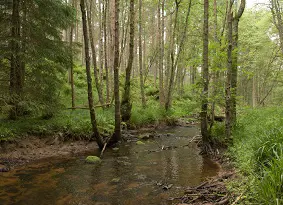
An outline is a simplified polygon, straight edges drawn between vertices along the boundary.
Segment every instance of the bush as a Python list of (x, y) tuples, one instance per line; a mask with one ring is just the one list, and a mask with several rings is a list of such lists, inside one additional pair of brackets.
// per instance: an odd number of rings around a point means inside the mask
[(160, 108), (159, 102), (149, 101), (147, 106), (144, 109), (140, 104), (139, 106), (133, 105), (131, 118), (130, 121), (131, 124), (139, 126), (143, 124), (147, 124), (152, 123), (161, 119), (164, 119), (166, 115), (166, 112), (164, 108)]

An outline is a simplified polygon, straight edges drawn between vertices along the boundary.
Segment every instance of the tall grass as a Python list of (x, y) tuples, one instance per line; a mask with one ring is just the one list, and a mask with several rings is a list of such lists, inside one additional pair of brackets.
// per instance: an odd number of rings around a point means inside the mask
[(230, 149), (230, 155), (234, 158), (236, 165), (242, 172), (246, 176), (250, 177), (250, 182), (246, 185), (251, 191), (249, 200), (257, 204), (264, 204), (268, 205), (275, 204), (283, 204), (283, 135), (283, 108), (274, 107), (276, 108), (269, 108), (247, 109), (243, 110), (239, 116), (237, 125), (233, 132), (234, 144)]

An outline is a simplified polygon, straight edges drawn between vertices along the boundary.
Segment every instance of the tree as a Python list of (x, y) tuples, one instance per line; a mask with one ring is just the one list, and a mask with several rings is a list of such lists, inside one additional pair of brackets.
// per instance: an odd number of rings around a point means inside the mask
[(231, 97), (232, 93), (231, 94), (232, 70), (232, 55), (233, 45), (232, 26), (233, 15), (232, 10), (233, 2), (231, 1), (230, 0), (229, 9), (227, 13), (227, 38), (228, 42), (227, 53), (227, 75), (226, 79), (225, 98), (225, 102), (226, 106), (225, 113), (225, 131), (226, 137), (228, 140), (231, 136), (231, 132), (232, 124), (231, 120), (232, 116), (232, 111), (231, 107), (232, 107)]
[[(71, 98), (72, 108), (76, 107), (75, 106), (75, 98), (74, 81), (74, 74), (73, 69), (74, 65), (73, 54), (73, 43), (74, 27), (74, 23), (72, 23), (70, 30), (70, 34), (69, 39), (71, 52), (70, 61), (70, 62), (69, 78), (71, 79), (69, 79), (71, 86)], [(71, 0), (72, 9), (73, 8), (75, 8), (75, 0)]]
[(203, 34), (203, 57), (202, 76), (202, 80), (203, 90), (201, 98), (201, 133), (203, 138), (203, 142), (207, 144), (208, 143), (210, 143), (210, 135), (208, 131), (208, 121), (207, 117), (208, 105), (208, 96), (209, 76), (209, 70), (208, 65), (209, 67), (208, 61), (209, 51), (208, 46), (209, 42), (208, 38), (209, 32), (208, 22), (209, 18), (209, 0), (204, 0), (204, 13)]
[(87, 9), (87, 18), (89, 33), (90, 38), (90, 42), (92, 53), (93, 68), (94, 72), (94, 77), (96, 85), (98, 95), (100, 104), (103, 106), (104, 104), (104, 100), (102, 92), (102, 87), (100, 82), (99, 81), (99, 75), (97, 63), (96, 56), (96, 51), (93, 36), (93, 28), (91, 16), (92, 16), (92, 6), (93, 2), (92, 0), (90, 5), (89, 7), (87, 2), (86, 1)]
[(115, 108), (115, 129), (114, 134), (111, 140), (113, 144), (114, 143), (117, 142), (120, 140), (121, 136), (121, 118), (120, 105), (119, 86), (119, 0), (115, 0), (114, 18), (114, 62), (113, 66), (114, 74), (114, 88)]
[(89, 46), (89, 42), (87, 24), (85, 4), (85, 2), (84, 0), (80, 0), (80, 5), (82, 14), (83, 32), (84, 37), (85, 53), (86, 72), (87, 76), (88, 97), (89, 108), (93, 135), (100, 149), (103, 149), (104, 145), (103, 141), (98, 130), (97, 125), (96, 117), (93, 102), (92, 83), (91, 73), (90, 68), (90, 63)]
[(21, 53), (21, 41), (20, 8), (20, 0), (14, 0), (13, 2), (12, 11), (11, 26), (12, 24), (11, 33), (11, 40), (10, 45), (11, 49), (10, 72), (10, 92), (12, 104), (12, 107), (10, 111), (10, 119), (16, 119), (18, 114), (17, 108), (18, 104), (21, 100), (23, 94), (24, 72), (24, 68), (22, 65), (20, 53)]
[(279, 0), (270, 0), (271, 6), (270, 8), (272, 13), (273, 21), (273, 22), (276, 27), (278, 31), (279, 36), (280, 46), (280, 47), (283, 54), (283, 24), (281, 7), (280, 2)]
[[(176, 43), (177, 24), (178, 20), (178, 16), (179, 8), (181, 1), (182, 0), (178, 1), (176, 0), (175, 3), (176, 7), (174, 25), (172, 36), (172, 45), (170, 53), (171, 61), (170, 78), (169, 80), (168, 91), (165, 105), (165, 109), (168, 110), (171, 106), (173, 88), (175, 79), (174, 81), (177, 66), (179, 61), (180, 55), (183, 50), (187, 34), (188, 25), (192, 1), (190, 0), (189, 3), (186, 15), (185, 24), (185, 26), (180, 38), (180, 41)], [(176, 51), (175, 47), (178, 47)]]
[(121, 105), (122, 120), (126, 122), (129, 121), (129, 120), (131, 116), (131, 111), (132, 105), (130, 99), (130, 89), (131, 83), (130, 81), (134, 56), (134, 42), (135, 32), (134, 34), (135, 28), (135, 14), (134, 7), (135, 1), (133, 0), (131, 0), (130, 3), (130, 28), (129, 50), (129, 54), (128, 63), (126, 69), (126, 74), (124, 88), (124, 92)]
[(229, 9), (227, 15), (227, 29), (228, 27), (227, 36), (228, 41), (227, 56), (227, 73), (226, 94), (226, 137), (229, 138), (231, 137), (231, 128), (235, 125), (236, 121), (236, 99), (237, 95), (238, 61), (238, 37), (239, 21), (245, 9), (245, 0), (241, 0), (240, 7), (236, 12), (234, 16), (233, 15), (232, 8), (235, 1), (230, 1)]
[[(231, 97), (231, 123), (234, 125), (236, 122), (236, 103), (237, 91), (238, 71), (238, 45), (239, 31), (238, 33), (239, 27), (239, 22), (242, 15), (245, 9), (246, 2), (245, 0), (241, 0), (239, 9), (236, 11), (232, 21), (233, 28), (233, 32), (232, 55), (232, 61), (231, 86), (231, 92), (232, 90)], [(236, 8), (237, 10), (237, 5)]]
[[(140, 86), (142, 102), (143, 107), (147, 106), (146, 105), (146, 103), (144, 91), (144, 85), (143, 64), (143, 60), (142, 43), (142, 11), (142, 0), (139, 0), (139, 62), (140, 80)], [(145, 47), (144, 48), (145, 50)]]
[(163, 75), (163, 69), (164, 53), (164, 8), (165, 0), (159, 0), (158, 5), (158, 14), (157, 12), (158, 20), (158, 36), (159, 60), (158, 64), (159, 76), (159, 97), (160, 105), (163, 106), (165, 102), (164, 98), (165, 98), (164, 94)]
[(26, 104), (33, 105), (28, 107), (35, 112), (45, 115), (46, 114), (51, 116), (57, 109), (59, 103), (58, 92), (63, 84), (63, 77), (66, 73), (66, 68), (70, 67), (71, 50), (70, 45), (63, 41), (61, 31), (68, 29), (74, 21), (74, 12), (70, 5), (68, 5), (61, 1), (47, 0), (36, 0), (24, 1), (20, 0), (12, 1), (9, 0), (0, 2), (1, 9), (0, 13), (1, 17), (0, 24), (1, 29), (0, 48), (1, 63), (5, 61), (5, 67), (8, 67), (10, 71), (9, 84), (9, 90), (5, 89), (6, 101), (11, 106), (10, 118), (14, 119), (23, 115), (28, 115), (23, 108)]

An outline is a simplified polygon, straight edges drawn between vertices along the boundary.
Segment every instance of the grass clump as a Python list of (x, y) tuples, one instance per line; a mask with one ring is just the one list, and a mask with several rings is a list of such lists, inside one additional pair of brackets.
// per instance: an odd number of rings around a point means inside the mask
[(265, 205), (276, 204), (280, 205), (283, 204), (283, 175), (282, 171), (283, 167), (283, 156), (278, 157), (280, 158), (276, 158), (269, 162), (268, 165), (263, 168), (262, 172), (262, 176), (258, 176), (256, 191), (258, 194), (258, 201)]
[(230, 154), (234, 160), (236, 165), (242, 172), (245, 177), (249, 179), (247, 183), (244, 185), (246, 190), (248, 190), (245, 203), (252, 203), (268, 205), (273, 204), (283, 204), (283, 154), (283, 108), (260, 108), (258, 109), (245, 109), (239, 116), (237, 125), (233, 131), (233, 136), (234, 144), (230, 149)]

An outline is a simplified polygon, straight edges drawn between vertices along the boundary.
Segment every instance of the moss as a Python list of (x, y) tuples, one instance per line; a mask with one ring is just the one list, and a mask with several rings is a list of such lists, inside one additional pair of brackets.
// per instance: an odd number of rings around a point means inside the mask
[(141, 141), (137, 141), (136, 144), (139, 145), (144, 145), (145, 143)]
[(95, 156), (88, 156), (85, 160), (86, 162), (91, 164), (100, 163), (101, 161), (101, 159), (99, 157)]

